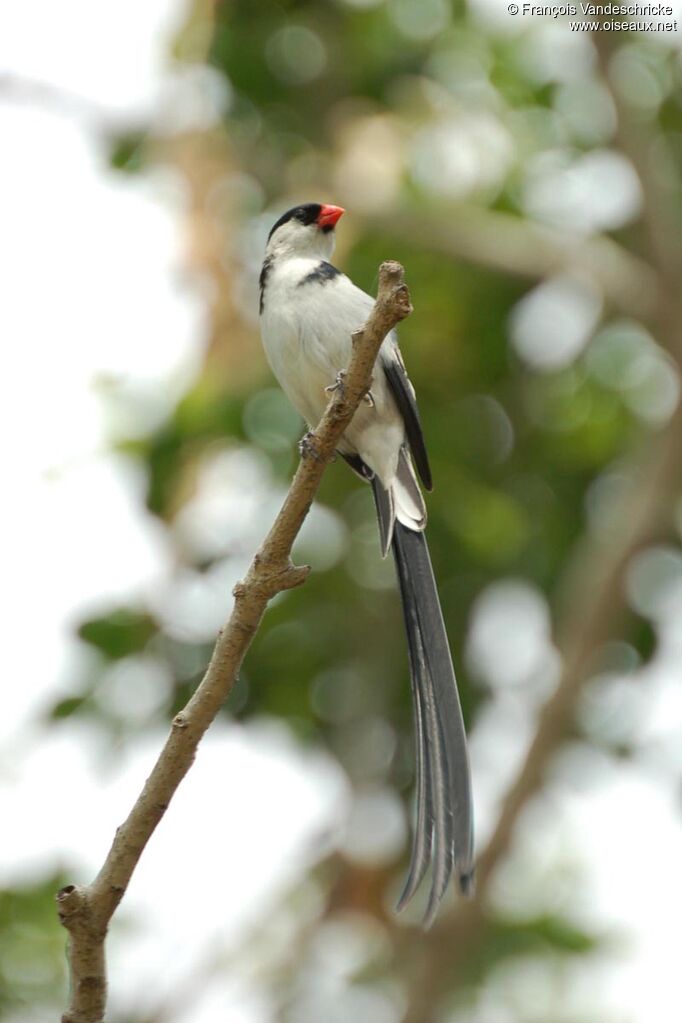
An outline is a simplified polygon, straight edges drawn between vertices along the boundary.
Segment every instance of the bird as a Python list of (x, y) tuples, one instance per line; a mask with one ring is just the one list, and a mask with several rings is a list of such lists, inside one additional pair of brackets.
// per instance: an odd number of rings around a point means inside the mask
[[(471, 896), (474, 886), (472, 793), (466, 738), (453, 664), (425, 534), (427, 511), (416, 473), (427, 491), (432, 490), (432, 476), (414, 390), (393, 331), (383, 340), (368, 391), (338, 443), (337, 450), (357, 476), (371, 485), (377, 514), (382, 557), (393, 551), (407, 640), (414, 722), (416, 811), (409, 868), (396, 908), (399, 912), (412, 899), (431, 866), (431, 884), (423, 924), (430, 927), (454, 873), (462, 895)], [(339, 385), (352, 353), (352, 333), (366, 322), (375, 301), (330, 262), (334, 250), (336, 225), (346, 210), (336, 205), (307, 202), (285, 211), (270, 230), (259, 280), (260, 329), (264, 349), (273, 372), (289, 400), (312, 430), (324, 413), (331, 392)]]

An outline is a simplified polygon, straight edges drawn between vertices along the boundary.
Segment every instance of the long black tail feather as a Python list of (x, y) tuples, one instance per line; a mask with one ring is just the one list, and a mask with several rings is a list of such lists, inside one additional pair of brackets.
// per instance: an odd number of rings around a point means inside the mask
[[(462, 894), (470, 895), (473, 887), (473, 817), (469, 768), (465, 733), (449, 647), (425, 535), (394, 522), (392, 545), (402, 602), (408, 645), (415, 728), (417, 810), (410, 866), (403, 891), (398, 902), (398, 909), (403, 908), (416, 892), (430, 864), (432, 868), (432, 884), (424, 924), (428, 927), (433, 920), (454, 868)], [(376, 498), (381, 485), (377, 479), (372, 481), (379, 516), (386, 513), (386, 502)]]
[[(398, 572), (402, 602), (407, 634), (414, 636), (414, 643), (408, 643), (413, 712), (415, 747), (416, 803), (416, 821), (411, 856), (410, 868), (397, 906), (398, 912), (408, 903), (421, 883), (430, 863), (434, 826), (433, 787), (431, 783), (433, 757), (437, 750), (427, 739), (427, 730), (430, 726), (432, 714), (425, 702), (430, 695), (424, 652), (422, 647), (416, 611), (409, 589), (403, 589), (404, 573)], [(410, 624), (406, 624), (409, 616)]]

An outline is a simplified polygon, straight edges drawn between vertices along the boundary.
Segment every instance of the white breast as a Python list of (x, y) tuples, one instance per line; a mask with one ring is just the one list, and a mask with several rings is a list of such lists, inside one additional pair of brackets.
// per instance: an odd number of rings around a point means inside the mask
[[(267, 356), (274, 373), (291, 402), (310, 426), (316, 426), (330, 398), (325, 388), (333, 384), (339, 371), (348, 367), (352, 350), (351, 334), (366, 321), (374, 301), (342, 274), (329, 279), (306, 281), (320, 264), (320, 259), (291, 259), (274, 261), (267, 274), (261, 318), (261, 333)], [(382, 372), (376, 372), (372, 386), (374, 408), (362, 404), (342, 439), (341, 450), (358, 453), (387, 486), (395, 475), (399, 451), (404, 439), (404, 427)]]

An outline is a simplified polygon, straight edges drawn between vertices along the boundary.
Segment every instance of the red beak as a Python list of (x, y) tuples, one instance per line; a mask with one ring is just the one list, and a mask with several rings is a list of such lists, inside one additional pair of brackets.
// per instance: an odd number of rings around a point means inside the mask
[(344, 208), (333, 205), (322, 205), (317, 220), (317, 224), (321, 227), (334, 227), (345, 211)]

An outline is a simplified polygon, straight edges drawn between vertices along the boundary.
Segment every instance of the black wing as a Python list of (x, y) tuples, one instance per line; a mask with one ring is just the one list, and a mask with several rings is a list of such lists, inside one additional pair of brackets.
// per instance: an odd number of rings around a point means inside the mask
[(358, 454), (348, 454), (340, 452), (345, 461), (356, 474), (366, 481), (371, 481), (374, 477), (374, 473), (366, 464)]
[(399, 411), (403, 419), (410, 450), (423, 485), (429, 491), (433, 490), (432, 477), (420, 419), (413, 387), (409, 379), (397, 346), (393, 346), (391, 356), (381, 359), (389, 386)]

